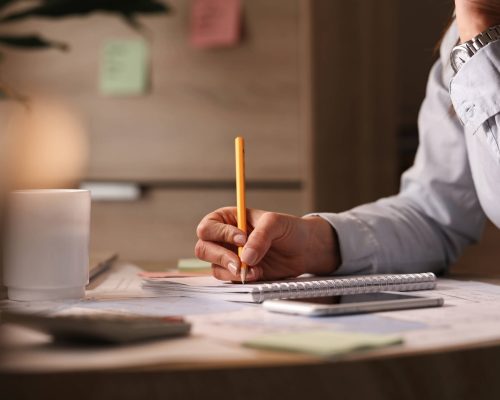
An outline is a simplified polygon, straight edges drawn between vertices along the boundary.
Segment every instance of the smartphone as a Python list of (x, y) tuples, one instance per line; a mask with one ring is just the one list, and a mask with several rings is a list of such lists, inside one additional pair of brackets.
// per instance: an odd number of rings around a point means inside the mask
[(425, 297), (397, 292), (378, 292), (380, 293), (356, 294), (310, 298), (269, 300), (263, 302), (263, 307), (268, 310), (274, 312), (299, 315), (312, 316), (325, 316), (353, 314), (417, 308), (428, 307), (438, 307), (444, 305), (444, 299), (437, 297)]

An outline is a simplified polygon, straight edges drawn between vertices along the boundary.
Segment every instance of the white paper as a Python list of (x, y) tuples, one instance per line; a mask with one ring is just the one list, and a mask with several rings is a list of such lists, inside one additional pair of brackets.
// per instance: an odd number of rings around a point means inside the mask
[(316, 318), (270, 313), (257, 304), (240, 304), (204, 299), (173, 297), (144, 298), (142, 292), (136, 266), (116, 271), (98, 288), (88, 293), (88, 298), (82, 302), (66, 302), (47, 304), (23, 305), (24, 309), (31, 312), (50, 307), (55, 314), (67, 313), (128, 312), (150, 315), (185, 315), (187, 320), (193, 324), (192, 331), (194, 337), (148, 343), (111, 349), (63, 349), (46, 345), (34, 346), (33, 336), (23, 345), (19, 336), (15, 346), (10, 346), (9, 352), (13, 352), (5, 365), (21, 369), (26, 368), (53, 369), (104, 368), (122, 365), (139, 365), (157, 362), (193, 362), (203, 360), (215, 362), (233, 359), (247, 360), (257, 353), (250, 354), (239, 348), (239, 343), (265, 333), (291, 332), (325, 330), (370, 333), (389, 333), (401, 335), (405, 343), (396, 350), (401, 352), (469, 344), (487, 340), (500, 340), (500, 286), (481, 283), (439, 279), (437, 290), (414, 292), (423, 296), (443, 297), (446, 304), (442, 307), (438, 307), (349, 316)]
[(51, 344), (48, 336), (22, 328), (11, 325), (4, 325), (2, 334), (5, 347), (0, 362), (0, 371), (31, 371), (47, 372), (81, 370), (97, 370), (115, 368), (173, 364), (178, 363), (195, 363), (199, 365), (203, 363), (245, 361), (255, 360), (258, 356), (256, 351), (237, 346), (230, 346), (211, 339), (197, 336), (182, 338), (142, 342), (133, 344), (116, 346), (60, 346)]
[(386, 333), (401, 334), (405, 342), (404, 348), (409, 351), (419, 348), (432, 348), (473, 343), (486, 340), (500, 339), (500, 286), (475, 282), (465, 282), (446, 279), (440, 279), (436, 290), (415, 292), (414, 294), (431, 297), (443, 297), (445, 301), (444, 307), (437, 307), (385, 312), (372, 314), (315, 318), (269, 313), (257, 306), (253, 308), (246, 308), (237, 313), (226, 315), (213, 314), (193, 316), (189, 318), (193, 325), (195, 332), (208, 336), (238, 342), (250, 339), (260, 334), (312, 330), (337, 330), (368, 333)]
[(180, 316), (226, 312), (232, 312), (240, 310), (243, 307), (238, 303), (227, 302), (219, 300), (205, 299), (201, 301), (198, 299), (186, 297), (172, 297), (150, 298), (139, 298), (108, 300), (92, 300), (79, 302), (72, 307), (65, 309), (65, 313), (71, 313), (77, 308), (80, 310), (84, 309), (89, 311), (96, 310), (112, 312), (128, 313), (152, 316)]
[(116, 298), (121, 296), (126, 298), (135, 297), (149, 297), (153, 296), (152, 294), (143, 290), (141, 286), (141, 278), (138, 274), (142, 271), (139, 267), (131, 264), (119, 264), (113, 265), (111, 270), (104, 281), (96, 288), (91, 290), (86, 290), (86, 298), (91, 299)]

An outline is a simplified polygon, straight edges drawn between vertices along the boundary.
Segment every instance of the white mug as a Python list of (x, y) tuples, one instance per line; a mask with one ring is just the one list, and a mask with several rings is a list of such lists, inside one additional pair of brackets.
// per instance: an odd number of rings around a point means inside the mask
[(4, 262), (4, 281), (9, 299), (14, 300), (33, 301), (78, 298), (82, 298), (85, 293), (85, 286), (88, 282), (88, 259), (90, 228), (90, 192), (86, 190), (56, 189), (21, 190), (10, 193), (8, 199)]

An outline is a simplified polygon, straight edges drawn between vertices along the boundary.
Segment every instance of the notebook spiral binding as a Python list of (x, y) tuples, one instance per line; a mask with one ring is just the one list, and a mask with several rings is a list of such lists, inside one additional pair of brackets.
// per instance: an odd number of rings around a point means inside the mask
[(371, 293), (385, 291), (410, 291), (434, 289), (436, 285), (436, 276), (432, 273), (417, 273), (419, 274), (389, 275), (377, 275), (358, 277), (336, 277), (331, 280), (291, 282), (278, 282), (259, 285), (259, 290), (251, 293), (254, 301), (260, 303), (266, 300), (274, 299), (297, 298), (315, 297), (354, 294)]

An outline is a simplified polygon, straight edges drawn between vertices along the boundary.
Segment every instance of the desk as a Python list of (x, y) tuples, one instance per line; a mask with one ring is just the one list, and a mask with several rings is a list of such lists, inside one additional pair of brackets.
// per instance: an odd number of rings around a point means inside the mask
[[(62, 372), (5, 372), (0, 375), (1, 394), (11, 394), (2, 398), (73, 399), (196, 399), (200, 398), (265, 399), (289, 398), (294, 399), (327, 398), (347, 399), (352, 398), (386, 399), (391, 398), (427, 399), (432, 398), (449, 399), (470, 398), (500, 398), (500, 340), (466, 346), (442, 348), (437, 351), (408, 351), (400, 348), (386, 349), (348, 355), (333, 362), (329, 362), (309, 356), (259, 351), (235, 347), (228, 357), (218, 357), (216, 353), (210, 361), (201, 355), (186, 361), (174, 361), (166, 363), (151, 362), (133, 366), (124, 365), (119, 368), (86, 370), (85, 368)], [(203, 336), (180, 339), (186, 348), (203, 343), (207, 346), (216, 345)], [(488, 282), (499, 282), (493, 279)]]

